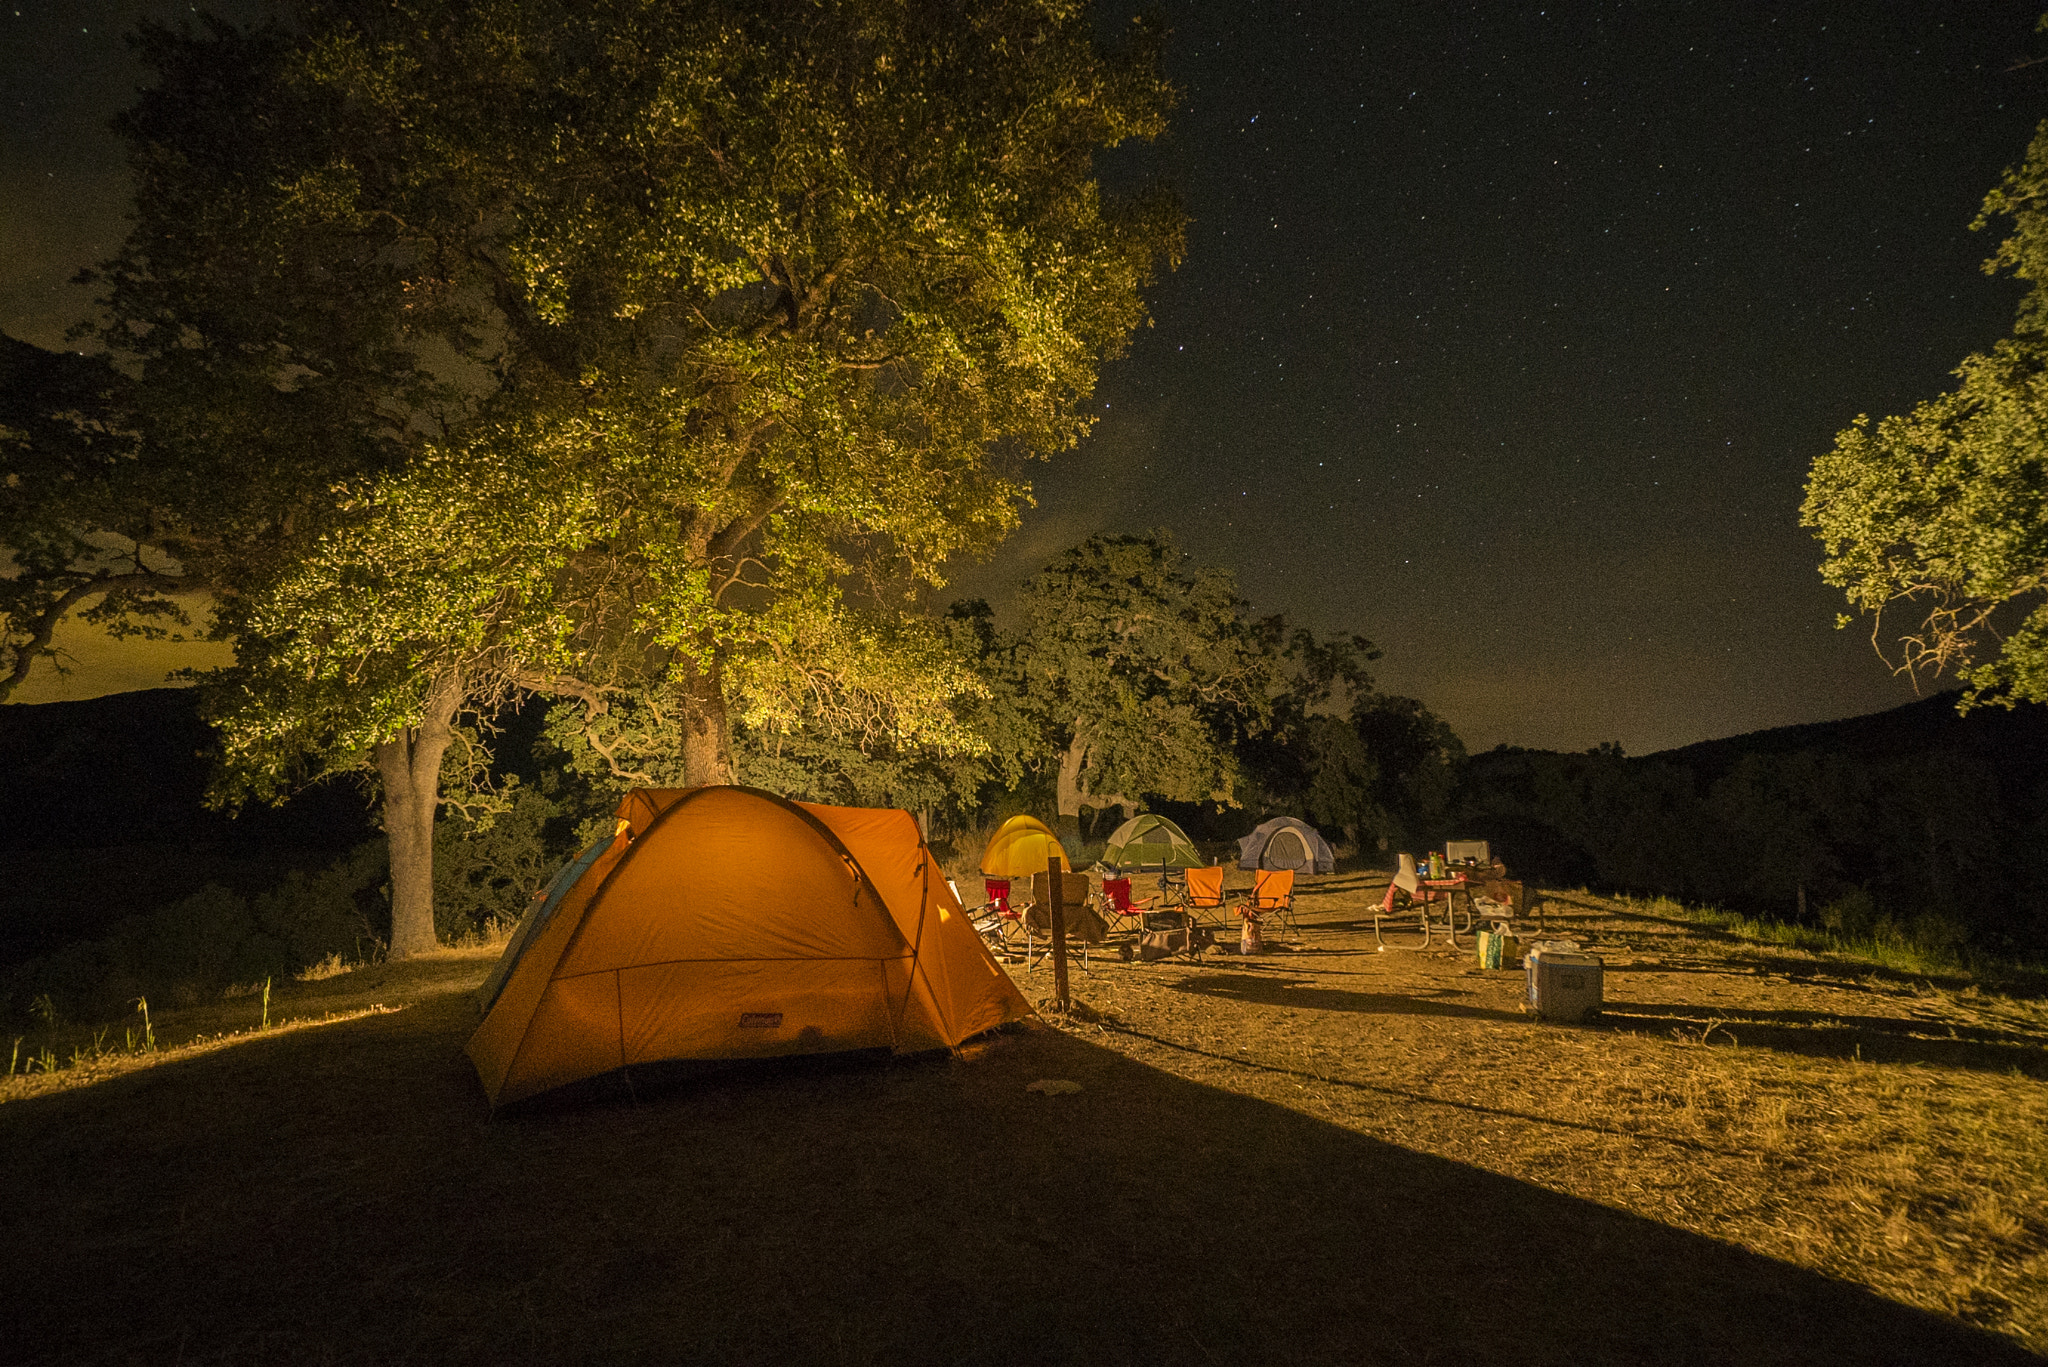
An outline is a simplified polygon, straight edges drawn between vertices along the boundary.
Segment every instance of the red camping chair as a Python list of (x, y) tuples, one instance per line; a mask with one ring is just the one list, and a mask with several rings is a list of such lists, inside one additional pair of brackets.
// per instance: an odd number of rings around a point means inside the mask
[(1020, 913), (1010, 906), (1010, 880), (1005, 878), (984, 877), (985, 902), (968, 910), (969, 921), (994, 953), (1005, 958), (1015, 954), (1015, 941), (1025, 936)]
[(1133, 900), (1130, 877), (1104, 877), (1101, 884), (1101, 909), (1111, 917), (1110, 927), (1113, 932), (1122, 926), (1124, 918), (1131, 918), (1137, 922), (1141, 931), (1144, 926), (1143, 916), (1157, 909), (1159, 898), (1155, 896), (1139, 900)]
[[(1444, 879), (1431, 880), (1422, 878), (1412, 855), (1403, 853), (1398, 856), (1399, 863), (1375, 918), (1375, 937), (1384, 946), (1382, 927), (1387, 919), (1409, 913), (1417, 915), (1417, 927), (1422, 937), (1420, 947), (1425, 948), (1430, 944), (1435, 930), (1441, 927), (1455, 948), (1459, 932), (1456, 899), (1462, 892), (1467, 900), (1464, 931), (1470, 932), (1474, 918), (1470, 884), (1463, 873)], [(1440, 904), (1443, 912), (1440, 927), (1432, 915), (1432, 909)]]
[(1261, 920), (1271, 916), (1291, 932), (1298, 935), (1298, 927), (1294, 921), (1293, 890), (1295, 871), (1291, 869), (1267, 870), (1255, 870), (1255, 884), (1251, 900), (1237, 904), (1236, 911), (1250, 919)]

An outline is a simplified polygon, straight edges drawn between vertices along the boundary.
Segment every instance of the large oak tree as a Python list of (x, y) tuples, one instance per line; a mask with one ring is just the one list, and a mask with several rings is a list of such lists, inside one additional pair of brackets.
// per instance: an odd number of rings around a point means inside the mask
[(180, 561), (219, 595), (219, 629), (239, 643), (221, 714), (240, 773), (256, 788), (372, 758), (382, 776), (393, 854), (394, 954), (432, 945), (430, 847), (441, 760), (458, 715), (525, 689), (575, 696), (596, 728), (614, 696), (650, 697), (678, 714), (689, 781), (729, 779), (733, 714), (769, 729), (823, 717), (958, 745), (945, 699), (970, 684), (904, 602), (954, 555), (1002, 536), (1028, 493), (1021, 463), (1077, 441), (1098, 367), (1144, 318), (1139, 289), (1179, 245), (1179, 215), (1167, 200), (1108, 197), (1093, 176), (1096, 150), (1160, 131), (1169, 101), (1145, 26), (1106, 49), (1081, 5), (874, 1), (410, 3), (319, 6), (289, 29), (150, 32), (144, 47), (162, 77), (125, 122), (139, 178), (135, 232), (107, 268), (108, 344), (140, 382), (141, 438), (164, 469), (188, 472), (178, 519), (207, 550)]

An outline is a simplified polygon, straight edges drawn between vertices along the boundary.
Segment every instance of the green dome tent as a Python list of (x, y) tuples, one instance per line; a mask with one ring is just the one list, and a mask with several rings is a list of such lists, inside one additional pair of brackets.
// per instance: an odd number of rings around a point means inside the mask
[(1112, 834), (1102, 855), (1102, 863), (1118, 867), (1184, 868), (1205, 866), (1207, 862), (1196, 850), (1193, 843), (1175, 823), (1160, 815), (1146, 812), (1125, 822)]

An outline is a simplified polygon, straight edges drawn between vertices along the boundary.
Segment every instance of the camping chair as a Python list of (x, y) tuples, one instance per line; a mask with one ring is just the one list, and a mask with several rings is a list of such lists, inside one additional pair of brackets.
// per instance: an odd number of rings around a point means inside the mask
[(1298, 936), (1299, 930), (1294, 918), (1293, 891), (1295, 871), (1291, 869), (1270, 870), (1260, 869), (1254, 872), (1255, 884), (1251, 900), (1237, 903), (1236, 910), (1251, 919), (1260, 920), (1271, 915), (1291, 933)]
[(1219, 866), (1189, 868), (1184, 871), (1185, 889), (1182, 905), (1191, 916), (1209, 920), (1219, 927), (1227, 926), (1229, 913), (1224, 888), (1225, 870)]
[(1145, 927), (1145, 916), (1157, 911), (1160, 898), (1156, 896), (1141, 899), (1133, 899), (1130, 877), (1105, 877), (1101, 884), (1100, 910), (1109, 918), (1109, 927), (1112, 933), (1122, 928), (1125, 917), (1135, 920), (1141, 933)]
[[(1087, 946), (1106, 941), (1108, 927), (1090, 904), (1090, 886), (1086, 874), (1063, 872), (1062, 907), (1067, 943), (1080, 946), (1083, 971), (1088, 971)], [(1051, 953), (1051, 887), (1048, 874), (1033, 874), (1031, 884), (1033, 901), (1023, 909), (1023, 925), (1026, 938), (1027, 972)]]
[(967, 910), (970, 922), (993, 953), (1004, 958), (1015, 957), (1015, 940), (1021, 935), (1026, 938), (1026, 951), (1029, 946), (1028, 935), (1023, 928), (1021, 914), (1010, 906), (1010, 880), (1005, 878), (984, 877), (984, 890), (988, 901)]

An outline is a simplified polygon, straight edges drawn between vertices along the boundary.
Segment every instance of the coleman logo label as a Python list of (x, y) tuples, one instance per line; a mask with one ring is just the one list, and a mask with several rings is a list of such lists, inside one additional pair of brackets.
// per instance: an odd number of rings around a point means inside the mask
[(781, 1027), (783, 1019), (783, 1012), (748, 1012), (741, 1015), (739, 1023), (742, 1029), (772, 1029)]

